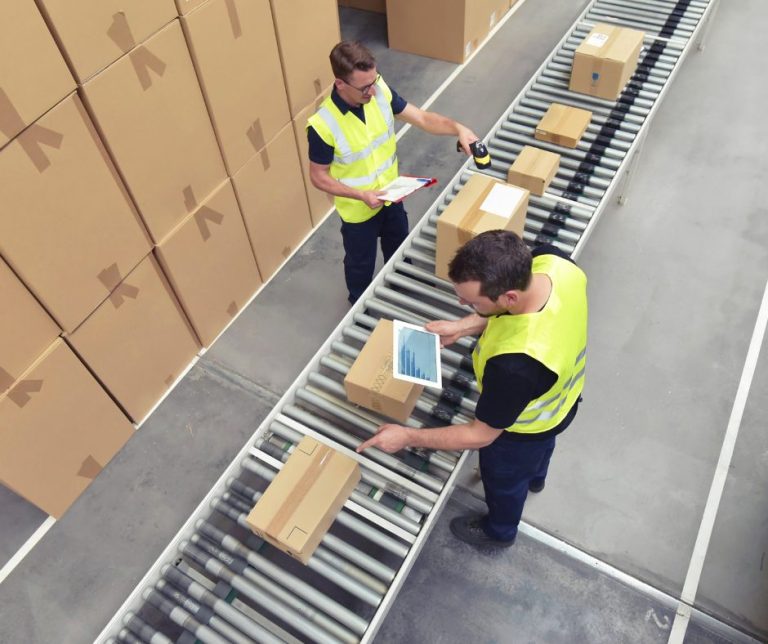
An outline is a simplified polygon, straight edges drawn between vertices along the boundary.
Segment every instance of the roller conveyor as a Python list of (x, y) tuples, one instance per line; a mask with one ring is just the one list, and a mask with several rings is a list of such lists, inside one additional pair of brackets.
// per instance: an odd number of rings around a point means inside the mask
[[(344, 395), (343, 378), (380, 318), (395, 318), (422, 324), (431, 319), (455, 319), (467, 314), (449, 283), (434, 276), (436, 220), (473, 173), (468, 160), (357, 304), (350, 311), (261, 425), (96, 641), (162, 644), (173, 642), (371, 642), (450, 493), (467, 453), (410, 449), (392, 455), (373, 449), (359, 456), (353, 450), (388, 419), (349, 403)], [(679, 67), (715, 10), (717, 0), (596, 0), (590, 4), (485, 139), (494, 163), (485, 173), (503, 180), (523, 146), (531, 145), (562, 154), (560, 168), (544, 196), (530, 198), (524, 237), (529, 246), (551, 243), (576, 257), (623, 178), (626, 184), (655, 110)], [(359, 461), (363, 477), (306, 567), (252, 534), (245, 517), (303, 436), (314, 436)], [(568, 83), (574, 50), (598, 21), (645, 31), (638, 69), (616, 102), (569, 92)], [(426, 389), (407, 424), (415, 428), (470, 421), (478, 395), (471, 364), (472, 340), (465, 338), (443, 351), (443, 389)], [(553, 101), (590, 110), (594, 116), (583, 138), (573, 150), (534, 140), (535, 126)]]

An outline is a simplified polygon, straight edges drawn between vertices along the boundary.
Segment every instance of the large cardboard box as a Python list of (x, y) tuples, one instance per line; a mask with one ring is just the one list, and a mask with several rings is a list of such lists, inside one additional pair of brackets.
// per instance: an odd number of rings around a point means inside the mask
[(492, 0), (387, 0), (386, 9), (389, 47), (393, 49), (453, 62), (462, 63), (474, 52), (498, 19)]
[(590, 111), (556, 103), (552, 103), (538, 124), (535, 129), (535, 136), (537, 140), (554, 143), (569, 148), (575, 148), (590, 123), (592, 114)]
[(203, 346), (210, 346), (220, 332), (243, 307), (260, 285), (261, 280), (232, 186), (228, 179), (192, 214), (187, 217), (155, 250), (160, 263)]
[(342, 6), (379, 13), (386, 13), (386, 0), (339, 0), (338, 5)]
[(435, 275), (448, 281), (448, 267), (457, 250), (467, 242), (482, 232), (500, 229), (513, 231), (522, 237), (524, 228), (530, 191), (523, 188), (513, 186), (481, 174), (473, 174), (469, 180), (439, 217), (437, 223), (437, 233)]
[(313, 226), (319, 225), (323, 220), (330, 210), (334, 208), (334, 200), (332, 195), (316, 188), (311, 181), (309, 171), (308, 142), (306, 128), (308, 118), (316, 112), (322, 102), (331, 92), (333, 84), (331, 84), (309, 105), (297, 114), (292, 123), (294, 130), (301, 166), (305, 190), (306, 192)]
[(560, 156), (561, 155), (526, 145), (521, 151), (508, 171), (507, 182), (526, 189), (532, 193), (539, 196), (543, 195), (557, 171), (560, 163)]
[(56, 340), (5, 394), (0, 396), (0, 482), (54, 517), (59, 518), (92, 481), (133, 434), (133, 428), (125, 416), (62, 340)]
[(263, 494), (247, 518), (247, 522), (254, 533), (306, 565), (362, 476), (357, 461), (306, 435), (300, 442)]
[(16, 273), (66, 332), (72, 330), (107, 297), (125, 275), (149, 252), (151, 245), (136, 212), (79, 99), (73, 95), (55, 107), (0, 151), (0, 252)]
[[(188, 14), (196, 8), (204, 4), (210, 0), (175, 0), (179, 15), (182, 16)], [(227, 2), (231, 2), (231, 0), (227, 0)]]
[(63, 52), (80, 84), (134, 48), (177, 16), (173, 0), (100, 0), (96, 2), (89, 0), (38, 0), (39, 5), (46, 16)]
[(179, 22), (175, 20), (154, 36), (87, 82), (82, 89), (88, 107), (124, 179), (155, 242), (160, 241), (189, 213), (227, 177), (219, 149)]
[(335, 0), (270, 0), (288, 98), (291, 116), (295, 116), (319, 95), (334, 79), (329, 60), (329, 55), (333, 47), (341, 40), (337, 5)]
[(270, 7), (269, 0), (211, 0), (182, 19), (182, 24), (228, 171), (231, 177), (290, 121), (290, 116)]
[(6, 391), (14, 382), (53, 342), (61, 331), (58, 327), (2, 259), (0, 259), (0, 301), (3, 311), (0, 317), (0, 394)]
[(0, 148), (75, 89), (75, 83), (37, 7), (28, 0), (4, 0), (0, 5)]
[(348, 401), (403, 423), (407, 422), (425, 386), (394, 378), (393, 373), (393, 325), (391, 320), (382, 319), (378, 323), (344, 379), (345, 389)]
[(575, 51), (569, 90), (611, 100), (618, 98), (637, 66), (640, 51), (643, 43), (644, 33), (636, 30), (597, 23)]
[(232, 179), (262, 279), (266, 281), (308, 235), (312, 227), (292, 125), (288, 124), (263, 150), (249, 161)]
[(141, 421), (188, 365), (199, 349), (199, 345), (180, 307), (151, 253), (125, 279), (110, 296), (67, 340), (135, 423)]

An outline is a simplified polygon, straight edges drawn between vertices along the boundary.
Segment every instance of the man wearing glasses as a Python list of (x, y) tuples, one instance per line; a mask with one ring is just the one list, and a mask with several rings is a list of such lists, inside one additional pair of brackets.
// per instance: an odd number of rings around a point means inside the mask
[(394, 121), (395, 117), (433, 134), (455, 136), (466, 154), (470, 154), (469, 144), (479, 139), (470, 129), (451, 119), (433, 112), (424, 111), (408, 103), (386, 84), (377, 70), (374, 55), (359, 41), (343, 41), (334, 47), (329, 57), (335, 78), (333, 91), (307, 123), (311, 180), (314, 186), (334, 196), (336, 208), (342, 220), (341, 229), (345, 253), (344, 266), (349, 301), (353, 304), (372, 281), (379, 238), (385, 262), (389, 259), (408, 234), (408, 220), (402, 203), (386, 203), (380, 200), (381, 188), (398, 177)]

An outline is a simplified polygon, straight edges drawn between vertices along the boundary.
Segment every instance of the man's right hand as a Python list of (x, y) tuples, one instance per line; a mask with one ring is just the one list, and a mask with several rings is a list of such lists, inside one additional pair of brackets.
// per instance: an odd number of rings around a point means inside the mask
[(361, 191), (361, 199), (369, 208), (373, 209), (378, 208), (384, 205), (384, 201), (380, 200), (380, 196), (385, 194), (385, 192), (380, 190), (372, 190), (368, 191)]
[(430, 321), (425, 325), (425, 329), (430, 332), (439, 334), (441, 342), (441, 347), (449, 346), (459, 340), (464, 334), (460, 320), (451, 321), (445, 320)]

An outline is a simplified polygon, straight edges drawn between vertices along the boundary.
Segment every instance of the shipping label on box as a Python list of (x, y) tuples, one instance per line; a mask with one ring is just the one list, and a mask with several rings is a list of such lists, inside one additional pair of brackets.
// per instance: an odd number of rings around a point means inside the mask
[(425, 386), (394, 378), (393, 373), (393, 325), (391, 320), (381, 319), (377, 325), (344, 379), (345, 389), (348, 401), (403, 423), (408, 420)]
[(438, 219), (437, 232), (435, 274), (439, 277), (448, 280), (448, 267), (457, 250), (467, 242), (481, 232), (498, 229), (513, 231), (522, 236), (528, 207), (529, 193), (527, 189), (509, 185), (482, 174), (473, 174), (467, 183), (460, 191)]
[(508, 171), (507, 182), (514, 185), (522, 187), (539, 196), (543, 195), (558, 169), (561, 155), (525, 145)]
[(597, 23), (575, 51), (569, 89), (573, 91), (605, 99), (614, 100), (619, 96), (637, 67), (639, 55), (643, 43), (644, 33), (640, 31)]
[(552, 143), (570, 148), (575, 148), (590, 123), (592, 115), (590, 111), (563, 105), (556, 103), (552, 103), (536, 127), (535, 132), (535, 139)]
[(253, 532), (302, 562), (307, 563), (361, 477), (357, 461), (308, 436), (303, 438), (270, 484), (248, 516), (247, 521)]

